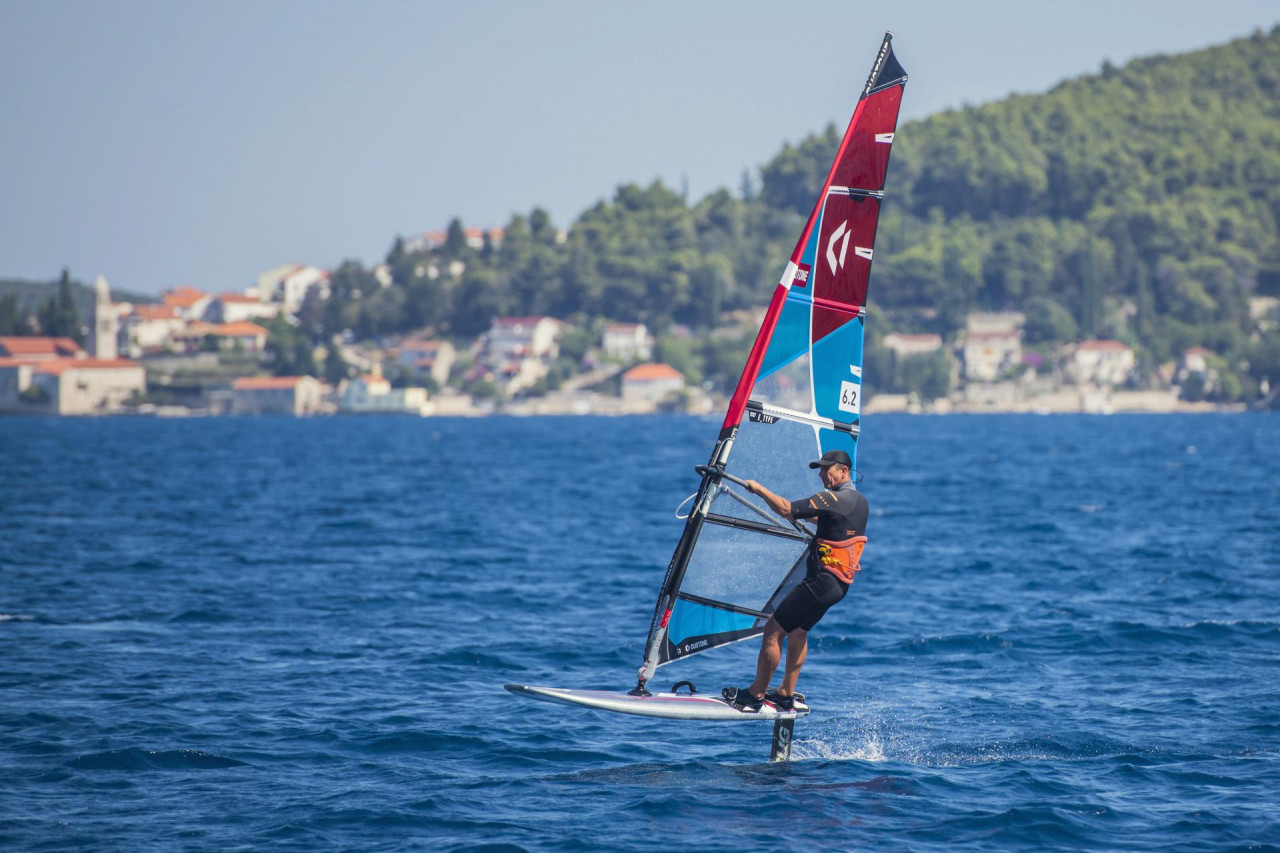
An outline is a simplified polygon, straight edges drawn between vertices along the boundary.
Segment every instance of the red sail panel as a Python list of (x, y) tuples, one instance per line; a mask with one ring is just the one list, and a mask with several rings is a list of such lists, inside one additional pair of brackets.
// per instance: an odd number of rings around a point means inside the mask
[(814, 312), (811, 339), (816, 342), (853, 318), (865, 302), (872, 260), (880, 203), (877, 198), (841, 195), (829, 195), (823, 216), (813, 266), (814, 298), (818, 304), (834, 303), (847, 307), (850, 313), (835, 311)]
[(882, 190), (884, 183), (904, 86), (897, 85), (868, 96), (859, 105), (860, 119), (853, 124), (840, 156), (831, 185), (870, 190)]

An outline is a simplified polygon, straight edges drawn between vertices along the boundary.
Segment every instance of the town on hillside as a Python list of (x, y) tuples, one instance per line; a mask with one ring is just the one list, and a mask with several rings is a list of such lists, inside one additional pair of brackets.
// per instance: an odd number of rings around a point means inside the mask
[[(660, 339), (641, 322), (567, 321), (548, 316), (496, 316), (484, 332), (466, 340), (410, 334), (359, 340), (350, 331), (322, 347), (294, 331), (311, 299), (327, 299), (330, 272), (313, 266), (288, 263), (263, 272), (253, 285), (238, 293), (208, 293), (187, 285), (172, 288), (155, 305), (113, 301), (106, 279), (96, 280), (93, 314), (77, 336), (29, 334), (0, 337), (0, 413), (72, 415), (150, 414), (159, 416), (242, 415), (403, 414), (421, 416), (584, 414), (622, 415), (669, 411), (704, 413), (721, 409), (762, 316), (760, 311), (739, 311), (708, 335), (730, 342), (727, 367), (718, 380), (680, 360), (695, 333), (683, 326), (668, 327)], [(934, 333), (892, 332), (867, 339), (867, 412), (1158, 412), (1213, 409), (1223, 383), (1230, 379), (1217, 354), (1203, 346), (1190, 347), (1177, 359), (1140, 372), (1134, 348), (1118, 340), (1083, 340), (1046, 349), (1024, 344), (1025, 314), (1014, 312), (972, 312), (952, 341)], [(1250, 301), (1251, 319), (1258, 333), (1275, 331), (1280, 300), (1259, 295)], [(392, 283), (383, 264), (371, 272), (382, 288)], [(1260, 391), (1269, 406), (1277, 394), (1264, 381)]]

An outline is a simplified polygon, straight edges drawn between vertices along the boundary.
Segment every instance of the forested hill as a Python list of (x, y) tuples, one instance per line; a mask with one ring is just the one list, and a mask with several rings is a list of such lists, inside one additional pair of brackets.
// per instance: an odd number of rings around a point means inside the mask
[[(1257, 291), (1280, 293), (1280, 31), (1279, 27), (1221, 46), (1175, 57), (1151, 57), (1060, 84), (1048, 93), (946, 112), (899, 127), (888, 185), (890, 200), (882, 221), (871, 300), (884, 308), (919, 306), (943, 310), (934, 323), (946, 333), (968, 309), (1018, 309), (1035, 313), (1031, 337), (1114, 336), (1144, 345), (1159, 360), (1193, 344), (1207, 344), (1221, 353), (1238, 347), (1247, 312), (1245, 298)], [(785, 150), (762, 169), (764, 203), (780, 208), (805, 209), (817, 191), (839, 133), (833, 128)]]
[[(1027, 341), (1031, 346), (1105, 335), (1135, 343), (1147, 364), (1161, 362), (1198, 343), (1243, 361), (1250, 348), (1247, 298), (1257, 292), (1280, 293), (1280, 32), (1280, 28), (1182, 56), (1145, 58), (1061, 84), (1043, 95), (1020, 95), (903, 124), (896, 139), (872, 282), (873, 336), (891, 327), (952, 334), (970, 309), (1016, 309), (1028, 312)], [(564, 240), (542, 210), (510, 221), (502, 245), (469, 250), (457, 221), (445, 246), (411, 255), (398, 240), (388, 257), (396, 286), (379, 291), (367, 269), (348, 263), (333, 275), (334, 295), (326, 306), (312, 306), (309, 327), (318, 336), (350, 327), (365, 335), (425, 327), (462, 336), (483, 330), (494, 314), (538, 313), (647, 321), (660, 329), (670, 320), (701, 328), (715, 325), (726, 311), (765, 303), (838, 144), (839, 129), (832, 127), (782, 151), (734, 191), (720, 190), (692, 204), (663, 185), (624, 186), (571, 223)], [(906, 97), (929, 80), (912, 79)]]

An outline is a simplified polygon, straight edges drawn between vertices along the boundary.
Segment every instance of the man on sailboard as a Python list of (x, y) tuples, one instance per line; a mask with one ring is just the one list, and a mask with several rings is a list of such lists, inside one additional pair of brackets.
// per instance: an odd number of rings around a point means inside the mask
[[(806, 499), (790, 502), (753, 480), (746, 481), (749, 490), (763, 499), (772, 511), (787, 519), (816, 519), (817, 532), (809, 547), (805, 580), (783, 599), (765, 625), (754, 683), (745, 688), (724, 688), (725, 701), (742, 710), (758, 711), (766, 700), (783, 711), (794, 708), (795, 686), (807, 652), (807, 635), (830, 607), (842, 599), (853, 581), (866, 540), (865, 532), (869, 509), (867, 499), (855, 489), (851, 477), (852, 461), (844, 450), (828, 451), (808, 466), (817, 469), (825, 489)], [(783, 679), (777, 691), (768, 691), (769, 683), (781, 660), (781, 643), (786, 637), (786, 662)]]

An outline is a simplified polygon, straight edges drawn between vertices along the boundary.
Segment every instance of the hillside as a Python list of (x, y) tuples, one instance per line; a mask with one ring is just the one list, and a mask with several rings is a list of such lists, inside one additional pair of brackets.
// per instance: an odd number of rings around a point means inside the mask
[[(1029, 310), (1040, 320), (1027, 330), (1034, 338), (1111, 335), (1145, 346), (1156, 361), (1166, 359), (1196, 343), (1224, 352), (1243, 347), (1248, 295), (1280, 291), (1280, 27), (1221, 46), (1175, 57), (1151, 57), (1060, 84), (1049, 92), (944, 113), (900, 127), (889, 182), (891, 199), (882, 222), (872, 300), (884, 309), (931, 308), (915, 321), (947, 334), (970, 308)], [(800, 210), (812, 198), (838, 133), (832, 128), (784, 151), (762, 169), (764, 202), (778, 208)]]

